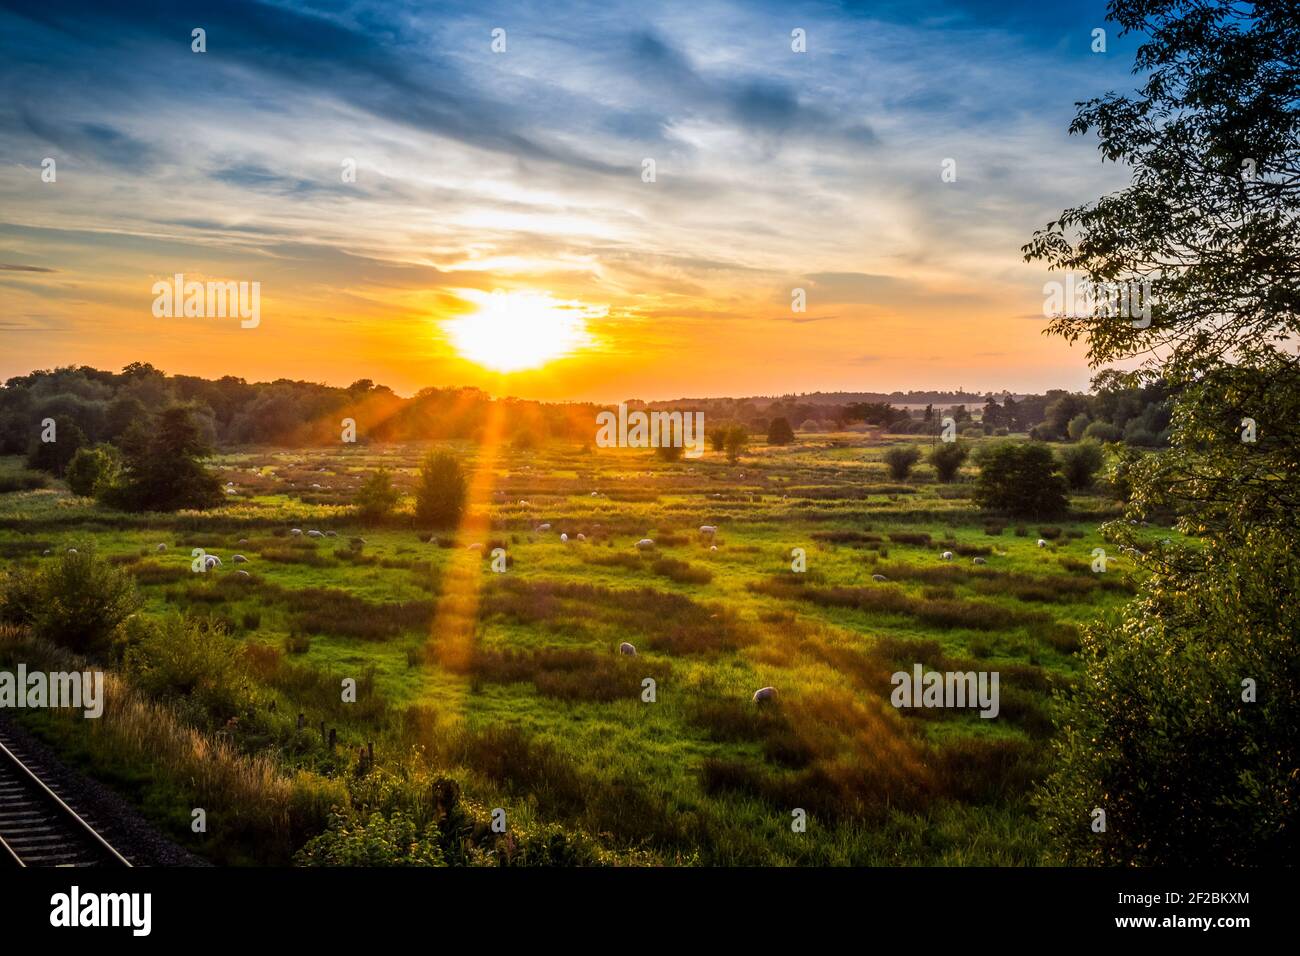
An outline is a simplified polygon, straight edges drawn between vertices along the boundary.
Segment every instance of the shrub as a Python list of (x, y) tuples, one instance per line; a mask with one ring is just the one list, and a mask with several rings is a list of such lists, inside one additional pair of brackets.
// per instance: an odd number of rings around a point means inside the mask
[(886, 449), (883, 459), (889, 469), (890, 477), (895, 480), (905, 480), (910, 473), (913, 466), (920, 460), (921, 452), (916, 446), (902, 446), (896, 445)]
[(81, 447), (73, 456), (66, 469), (65, 476), (70, 490), (75, 494), (82, 496), (92, 496), (116, 481), (121, 467), (120, 456), (114, 447), (107, 445), (101, 445), (93, 448)]
[(767, 440), (769, 444), (782, 446), (792, 443), (795, 438), (794, 432), (788, 420), (783, 417), (776, 417), (771, 423), (768, 430)]
[(1086, 440), (1073, 445), (1061, 448), (1058, 455), (1066, 482), (1072, 490), (1080, 490), (1090, 486), (1103, 463), (1103, 454), (1101, 445), (1094, 441)]
[(78, 450), (86, 444), (86, 436), (72, 419), (57, 417), (54, 420), (54, 441), (45, 442), (39, 435), (31, 443), (27, 463), (29, 468), (61, 476)]
[(467, 496), (467, 481), (461, 466), (455, 457), (445, 452), (429, 453), (422, 463), (416, 489), (416, 519), (421, 527), (452, 528), (457, 526), (464, 512)]
[(1109, 422), (1095, 421), (1087, 426), (1083, 433), (1082, 437), (1104, 443), (1118, 441), (1122, 435), (1121, 430), (1115, 425)]
[(11, 572), (0, 586), (0, 620), (30, 627), (34, 635), (78, 652), (99, 653), (106, 650), (122, 624), (140, 605), (133, 581), (127, 573), (96, 557), (89, 550), (74, 554), (66, 553), (36, 570)]
[(684, 446), (670, 443), (658, 445), (655, 449), (656, 456), (661, 460), (667, 462), (675, 462), (681, 460), (685, 451)]
[(123, 661), (126, 673), (134, 684), (151, 697), (170, 701), (198, 723), (213, 728), (224, 726), (230, 719), (242, 716), (252, 708), (253, 698), (250, 681), (241, 664), (239, 645), (218, 626), (178, 615), (173, 615), (156, 621), (136, 620), (129, 629), (129, 644)]
[(1057, 472), (1058, 464), (1050, 448), (1042, 444), (1001, 443), (980, 454), (981, 469), (976, 483), (975, 500), (980, 507), (1028, 517), (1052, 517), (1063, 513), (1067, 506), (1064, 481)]
[(935, 470), (940, 481), (951, 482), (956, 476), (969, 454), (969, 447), (959, 442), (936, 444), (927, 457), (928, 462)]
[(391, 475), (386, 468), (380, 467), (367, 478), (358, 491), (355, 500), (359, 515), (364, 521), (377, 522), (389, 516), (400, 499), (400, 493), (393, 487)]
[(733, 463), (737, 461), (747, 448), (748, 442), (748, 431), (744, 426), (734, 425), (727, 430), (725, 441), (725, 450), (728, 461)]
[(1084, 435), (1086, 430), (1090, 423), (1090, 419), (1087, 413), (1081, 413), (1070, 419), (1067, 425), (1066, 433), (1071, 441), (1079, 441)]

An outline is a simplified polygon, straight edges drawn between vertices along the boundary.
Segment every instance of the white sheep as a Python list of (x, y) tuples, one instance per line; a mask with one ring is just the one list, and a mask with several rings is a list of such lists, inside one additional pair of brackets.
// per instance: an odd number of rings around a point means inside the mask
[(716, 552), (719, 548), (715, 545), (711, 545), (710, 550), (712, 552)]
[(293, 536), (299, 536), (303, 533), (301, 529), (295, 528), (290, 530), (290, 534)]
[(710, 536), (716, 534), (717, 528), (716, 526), (704, 525), (699, 528), (699, 534)]
[(483, 549), (484, 545), (480, 542), (475, 542), (468, 545), (467, 550)]
[(43, 556), (48, 556), (52, 553), (50, 549), (45, 549), (43, 552)]
[(211, 570), (222, 565), (221, 559), (215, 555), (209, 555), (204, 555), (204, 565), (206, 570)]
[(245, 578), (249, 578), (252, 576), (245, 570), (240, 569), (235, 571), (235, 576)]
[(325, 536), (318, 530), (312, 529), (307, 532), (307, 536), (314, 538), (321, 538)]
[(541, 523), (535, 530), (538, 532), (545, 532), (549, 531), (552, 527), (550, 523)]
[(649, 550), (654, 548), (655, 544), (653, 540), (649, 538), (644, 538), (635, 543), (638, 550)]
[(619, 652), (624, 655), (635, 656), (637, 652), (634, 646), (630, 643), (626, 642), (622, 642), (619, 646)]
[(771, 686), (767, 686), (757, 690), (753, 695), (752, 701), (758, 704), (775, 701), (777, 694), (776, 688)]
[(874, 582), (881, 583), (888, 581), (887, 577), (881, 574), (873, 574), (872, 579)]
[(576, 537), (576, 541), (582, 542), (586, 540), (585, 535), (580, 532)]
[(337, 532), (332, 530), (324, 532), (326, 537), (337, 537)]
[(77, 549), (73, 548), (69, 548), (68, 550), (67, 548), (67, 553), (72, 554), (76, 554), (78, 553)]
[(1046, 548), (1049, 543), (1045, 540), (1041, 538), (1037, 540), (1037, 548)]
[(167, 546), (165, 543), (161, 543), (156, 546), (155, 551), (160, 553), (167, 551)]
[(941, 559), (945, 561), (950, 561), (954, 559), (954, 554), (950, 551), (946, 551), (941, 554)]
[(232, 557), (232, 562), (237, 563), (248, 563), (248, 559), (241, 554), (237, 554)]
[(985, 558), (981, 557), (973, 557), (973, 564), (978, 565), (984, 565), (987, 563)]
[(567, 533), (563, 533), (559, 536), (562, 543), (568, 543), (569, 539)]

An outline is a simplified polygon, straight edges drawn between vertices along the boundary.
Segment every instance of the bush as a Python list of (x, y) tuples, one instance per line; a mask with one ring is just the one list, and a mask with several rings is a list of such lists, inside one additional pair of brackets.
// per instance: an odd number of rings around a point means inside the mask
[(364, 520), (370, 522), (379, 522), (390, 515), (400, 499), (400, 493), (393, 487), (390, 472), (382, 466), (367, 478), (358, 491), (355, 500), (359, 515)]
[(39, 435), (32, 441), (28, 455), (28, 467), (34, 470), (47, 472), (61, 477), (77, 451), (86, 444), (86, 437), (77, 424), (70, 419), (55, 417), (54, 422), (54, 441), (44, 442)]
[(1087, 426), (1083, 433), (1083, 438), (1095, 440), (1102, 443), (1112, 442), (1120, 440), (1122, 432), (1116, 425), (1108, 422), (1094, 421)]
[(794, 432), (788, 420), (783, 417), (777, 417), (771, 423), (768, 430), (767, 440), (769, 444), (782, 446), (792, 443), (795, 438)]
[(1066, 431), (1068, 436), (1071, 441), (1077, 441), (1083, 437), (1087, 428), (1090, 423), (1090, 419), (1087, 413), (1081, 413), (1069, 420)]
[(1064, 481), (1057, 472), (1058, 464), (1049, 447), (1036, 443), (1003, 443), (990, 447), (979, 455), (981, 470), (976, 483), (974, 500), (982, 508), (1035, 518), (1053, 517), (1063, 513), (1067, 507)]
[(892, 446), (885, 450), (883, 459), (887, 466), (892, 479), (901, 481), (907, 478), (913, 466), (920, 460), (921, 454), (920, 450), (915, 446)]
[(724, 427), (719, 427), (708, 430), (706, 435), (712, 450), (720, 453), (725, 451), (729, 429)]
[(220, 628), (210, 623), (174, 615), (157, 621), (134, 620), (128, 630), (129, 645), (124, 656), (124, 668), (132, 682), (151, 697), (172, 702), (198, 724), (212, 728), (224, 726), (230, 719), (242, 716), (252, 708), (253, 698), (250, 680), (241, 663), (238, 644)]
[(464, 511), (468, 492), (466, 477), (457, 459), (447, 452), (434, 452), (427, 456), (421, 466), (416, 491), (416, 521), (421, 527), (444, 528), (453, 528), (458, 525)]
[(1094, 441), (1087, 440), (1060, 449), (1059, 457), (1063, 474), (1067, 483), (1071, 489), (1080, 490), (1090, 486), (1103, 463), (1103, 453), (1101, 445)]
[(725, 441), (725, 450), (728, 461), (734, 463), (746, 449), (748, 444), (748, 431), (744, 426), (736, 425), (727, 430)]
[(132, 578), (125, 572), (85, 551), (77, 554), (66, 553), (32, 571), (13, 571), (0, 584), (0, 619), (11, 623), (28, 626), (34, 635), (80, 653), (98, 654), (107, 650), (122, 624), (140, 605)]
[(685, 450), (682, 445), (669, 444), (661, 444), (655, 448), (656, 456), (661, 460), (667, 462), (675, 462), (681, 460)]
[(47, 476), (41, 472), (31, 471), (24, 471), (16, 474), (0, 475), (0, 494), (18, 491), (25, 491), (38, 489), (46, 487), (48, 483)]
[(969, 447), (959, 442), (940, 443), (932, 449), (927, 458), (928, 462), (935, 470), (940, 482), (951, 482), (956, 476), (969, 454)]
[(68, 465), (64, 476), (72, 493), (82, 496), (92, 496), (115, 482), (120, 471), (120, 457), (116, 449), (108, 445), (102, 445), (92, 448), (82, 447), (77, 450)]

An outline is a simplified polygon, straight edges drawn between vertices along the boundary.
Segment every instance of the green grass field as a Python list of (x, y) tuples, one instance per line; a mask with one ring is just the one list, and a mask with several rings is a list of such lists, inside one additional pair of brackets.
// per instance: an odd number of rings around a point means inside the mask
[[(1029, 798), (1050, 759), (1053, 699), (1073, 681), (1079, 629), (1132, 595), (1131, 562), (1113, 554), (1103, 575), (1089, 568), (1102, 521), (1117, 517), (1112, 501), (1076, 494), (1069, 519), (1049, 526), (984, 516), (971, 503), (973, 469), (942, 485), (922, 463), (905, 482), (891, 481), (880, 459), (885, 445), (838, 433), (803, 436), (791, 447), (757, 447), (733, 465), (717, 454), (670, 464), (638, 450), (589, 450), (558, 444), (479, 461), (477, 446), (450, 444), (473, 478), (471, 530), (431, 537), (402, 522), (363, 528), (349, 506), (363, 477), (383, 463), (408, 490), (424, 446), (238, 452), (214, 460), (229, 502), (204, 513), (130, 515), (105, 510), (58, 487), (0, 494), (0, 557), (11, 567), (35, 566), (70, 548), (92, 549), (135, 577), (149, 616), (181, 611), (217, 619), (237, 644), (255, 712), (209, 728), (179, 700), (141, 701), (194, 728), (229, 761), (276, 789), (289, 835), (266, 841), (249, 801), (185, 771), (187, 756), (167, 763), (145, 742), (152, 729), (113, 731), (129, 717), (111, 710), (100, 725), (46, 712), (23, 718), (95, 774), (118, 786), (179, 841), (222, 862), (283, 862), (322, 826), (326, 807), (341, 801), (367, 813), (405, 807), (419, 817), (432, 779), (454, 779), (475, 813), (504, 808), (510, 827), (579, 836), (605, 861), (719, 864), (1022, 865), (1051, 860)], [(999, 672), (1002, 708), (994, 720), (964, 709), (896, 710), (890, 703), (890, 673), (926, 669)], [(190, 569), (194, 547), (221, 557), (222, 567), (202, 574)], [(209, 807), (209, 832), (195, 835), (188, 826), (191, 806)], [(756, 706), (750, 695), (768, 684), (778, 689), (776, 706)], [(358, 681), (356, 703), (341, 700), (344, 678)], [(14, 637), (0, 655), (34, 654)], [(332, 752), (319, 731), (322, 722), (339, 736)], [(505, 549), (508, 569), (493, 571), (496, 548)], [(798, 809), (806, 812), (806, 831), (791, 828)], [(22, 466), (11, 458), (1, 468), (11, 478)], [(807, 571), (791, 570), (799, 548)]]

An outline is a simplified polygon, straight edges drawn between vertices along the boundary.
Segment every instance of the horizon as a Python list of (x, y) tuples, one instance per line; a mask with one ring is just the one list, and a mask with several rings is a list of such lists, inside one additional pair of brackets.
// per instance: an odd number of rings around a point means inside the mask
[[(88, 2), (35, 11), (0, 1), (0, 70), (21, 106), (1, 114), (0, 378), (67, 363), (114, 367), (139, 359), (179, 374), (340, 383), (370, 376), (407, 395), (434, 381), (458, 381), (496, 395), (551, 401), (668, 400), (686, 394), (724, 396), (906, 390), (919, 380), (960, 379), (973, 392), (1086, 390), (1091, 373), (1082, 349), (1042, 335), (1045, 270), (1024, 264), (1019, 247), (1064, 207), (1127, 182), (1126, 168), (1103, 164), (1091, 142), (1067, 134), (1072, 102), (1128, 85), (1134, 43), (1104, 19), (1104, 3), (1080, 1), (1047, 13), (1032, 4), (943, 3), (925, 20), (890, 2), (847, 10), (820, 5), (570, 6), (551, 13), (506, 5), (395, 12), (378, 4), (272, 6), (245, 0), (182, 12), (146, 0), (106, 10)], [(154, 286), (190, 282), (254, 286), (256, 320), (183, 316), (180, 301), (159, 311)], [(1094, 27), (1108, 30), (1105, 53), (1090, 50)]]

